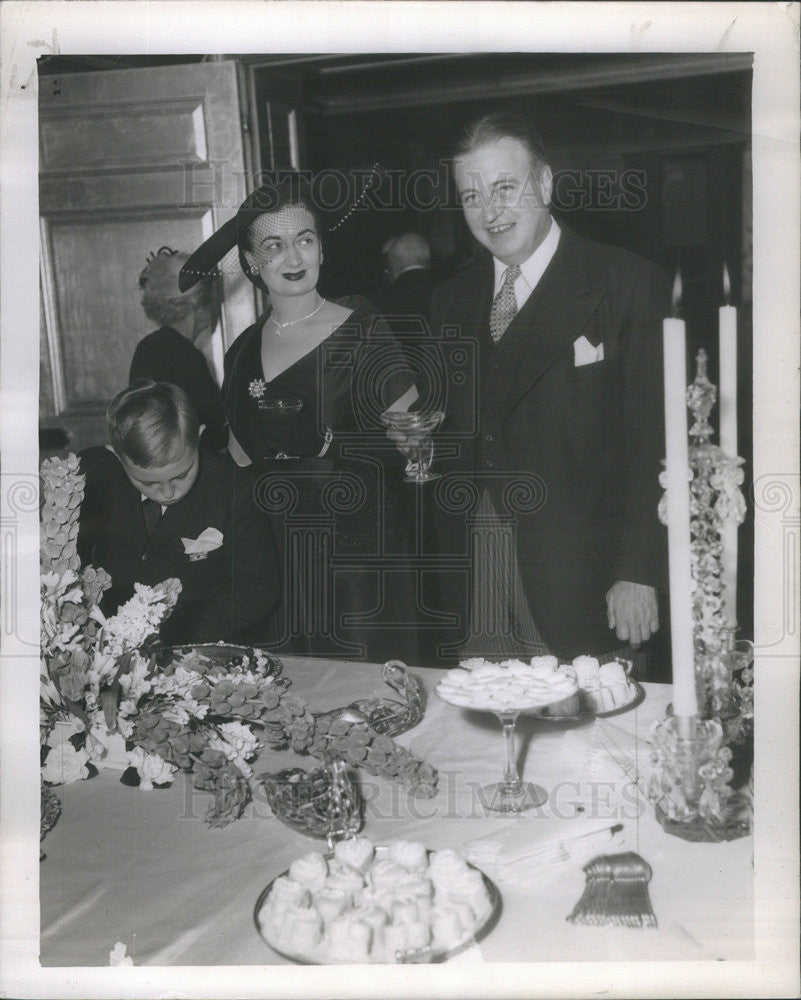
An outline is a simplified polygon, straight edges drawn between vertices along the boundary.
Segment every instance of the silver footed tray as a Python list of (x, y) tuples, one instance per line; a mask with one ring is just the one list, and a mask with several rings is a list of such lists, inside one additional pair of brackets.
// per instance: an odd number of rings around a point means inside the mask
[(221, 668), (227, 665), (243, 666), (249, 664), (254, 671), (263, 677), (273, 676), (277, 677), (282, 673), (283, 664), (275, 655), (263, 649), (241, 645), (220, 642), (179, 645), (170, 647), (159, 657), (167, 669), (174, 670), (178, 665), (199, 673), (218, 673)]
[[(365, 837), (336, 844), (335, 853), (317, 854), (317, 864), (327, 866), (328, 873), (315, 889), (311, 882), (300, 884), (295, 881), (296, 865), (309, 867), (310, 854), (303, 856), (262, 890), (254, 907), (254, 921), (259, 935), (276, 953), (298, 964), (334, 964), (439, 963), (465, 949), (486, 936), (497, 922), (501, 911), (501, 896), (494, 882), (468, 861), (452, 851), (427, 851), (422, 845), (399, 842), (375, 847), (373, 859), (364, 870), (356, 869), (336, 856), (344, 845), (368, 842)], [(422, 871), (407, 871), (391, 860), (390, 852), (399, 844), (406, 848), (419, 848), (424, 863)], [(450, 893), (441, 880), (441, 867), (453, 865), (453, 889)], [(431, 883), (432, 865), (440, 867), (436, 887)]]

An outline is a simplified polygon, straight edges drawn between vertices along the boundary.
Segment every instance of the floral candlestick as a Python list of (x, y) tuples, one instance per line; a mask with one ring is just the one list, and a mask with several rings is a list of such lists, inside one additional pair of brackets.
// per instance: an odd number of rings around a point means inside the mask
[(652, 770), (648, 788), (649, 797), (655, 802), (657, 819), (668, 833), (693, 841), (719, 841), (735, 839), (748, 834), (751, 828), (750, 813), (741, 796), (735, 795), (729, 785), (732, 775), (730, 749), (723, 744), (723, 730), (717, 721), (669, 717), (655, 723), (651, 730)]
[[(657, 817), (668, 832), (693, 840), (722, 840), (742, 836), (750, 831), (748, 808), (729, 788), (731, 750), (724, 745), (739, 717), (739, 706), (748, 707), (748, 694), (735, 690), (734, 673), (737, 665), (744, 667), (743, 650), (734, 651), (733, 634), (724, 617), (721, 590), (721, 530), (725, 519), (743, 518), (744, 504), (738, 485), (742, 480), (741, 460), (726, 455), (709, 441), (713, 430), (708, 420), (716, 399), (716, 390), (707, 377), (705, 351), (698, 351), (696, 376), (685, 395), (694, 419), (689, 433), (694, 442), (687, 457), (693, 474), (690, 483), (690, 515), (694, 673), (699, 696), (701, 717), (688, 717), (674, 704), (674, 715), (656, 724), (652, 736), (654, 770), (648, 793), (657, 806)], [(663, 472), (660, 479), (667, 492), (660, 503), (660, 519), (666, 520), (669, 500), (667, 475)], [(743, 677), (745, 689), (749, 678)]]
[(697, 671), (704, 701), (702, 715), (720, 720), (729, 715), (732, 698), (732, 652), (734, 648), (734, 636), (725, 605), (727, 582), (724, 573), (725, 542), (724, 535), (727, 525), (737, 526), (744, 519), (745, 505), (739, 486), (743, 479), (742, 460), (711, 444), (709, 439), (713, 431), (708, 419), (716, 397), (715, 388), (707, 378), (705, 351), (699, 350), (696, 360), (697, 368), (696, 378), (687, 391), (688, 406), (696, 419), (689, 432), (695, 443), (690, 449), (690, 463), (694, 473), (691, 489), (691, 522), (693, 575), (695, 580), (694, 607), (694, 641)]
[[(742, 460), (725, 454), (709, 440), (713, 432), (709, 417), (716, 400), (716, 389), (707, 376), (705, 351), (701, 350), (696, 357), (697, 375), (685, 394), (694, 419), (689, 434), (694, 442), (687, 457), (693, 474), (690, 484), (690, 515), (694, 668), (702, 716), (720, 719), (725, 713), (724, 706), (731, 703), (732, 683), (731, 659), (725, 652), (733, 646), (726, 633), (728, 624), (724, 614), (721, 572), (722, 526), (729, 521), (739, 523), (744, 518), (745, 504), (739, 486), (743, 479)], [(667, 496), (660, 503), (660, 519), (666, 520)], [(664, 472), (659, 480), (667, 487), (667, 479)], [(677, 715), (685, 714), (674, 706), (675, 710)]]

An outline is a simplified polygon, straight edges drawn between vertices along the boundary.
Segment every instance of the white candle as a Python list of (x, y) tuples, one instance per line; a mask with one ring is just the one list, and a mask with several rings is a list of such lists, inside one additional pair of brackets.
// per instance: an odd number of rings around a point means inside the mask
[[(730, 286), (728, 271), (724, 264), (723, 280), (725, 304), (719, 308), (719, 349), (720, 447), (724, 454), (730, 457), (736, 457), (738, 448), (737, 433), (737, 309), (729, 304)], [(738, 524), (730, 518), (722, 525), (721, 536), (722, 549), (721, 558), (721, 571), (723, 614), (730, 628), (736, 627), (738, 535)]]
[[(698, 712), (695, 679), (692, 600), (693, 592), (690, 552), (689, 469), (686, 395), (686, 339), (684, 321), (674, 318), (664, 318), (663, 326), (666, 450), (666, 485), (673, 690), (673, 711), (676, 716), (695, 716)], [(674, 305), (680, 297), (680, 278), (677, 274), (674, 290)]]
[(737, 309), (728, 303), (730, 285), (727, 270), (724, 266), (724, 293), (726, 302), (719, 310), (719, 353), (720, 447), (726, 455), (737, 456), (737, 412), (736, 407), (737, 385)]

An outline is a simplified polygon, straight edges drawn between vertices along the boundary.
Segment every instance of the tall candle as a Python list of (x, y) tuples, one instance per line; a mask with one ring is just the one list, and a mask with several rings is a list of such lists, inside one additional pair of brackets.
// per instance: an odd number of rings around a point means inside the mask
[(737, 456), (737, 411), (736, 407), (737, 385), (737, 309), (729, 304), (730, 286), (728, 272), (724, 265), (723, 281), (725, 304), (719, 308), (719, 355), (720, 447), (726, 455)]
[[(720, 447), (724, 454), (736, 458), (738, 445), (737, 436), (737, 309), (729, 304), (730, 286), (728, 271), (724, 264), (723, 279), (725, 304), (719, 308), (719, 351)], [(721, 572), (723, 612), (730, 627), (736, 627), (738, 532), (738, 525), (730, 518), (722, 525), (721, 536), (722, 549), (721, 560)]]
[[(698, 710), (695, 680), (692, 601), (693, 589), (690, 552), (689, 468), (686, 394), (686, 335), (684, 322), (677, 318), (664, 318), (663, 323), (664, 392), (666, 444), (666, 494), (669, 564), (669, 576), (674, 715), (684, 717), (697, 715)], [(678, 273), (674, 289), (674, 309), (677, 305), (681, 291), (681, 282)]]

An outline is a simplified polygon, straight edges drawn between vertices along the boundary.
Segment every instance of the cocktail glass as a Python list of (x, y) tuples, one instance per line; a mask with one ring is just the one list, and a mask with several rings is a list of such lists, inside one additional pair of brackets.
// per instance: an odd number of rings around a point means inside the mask
[(439, 478), (441, 474), (430, 471), (433, 458), (433, 432), (441, 422), (444, 416), (443, 411), (429, 410), (408, 412), (396, 410), (388, 410), (382, 416), (383, 424), (406, 435), (406, 443), (412, 447), (413, 454), (406, 468), (405, 482), (420, 484)]

